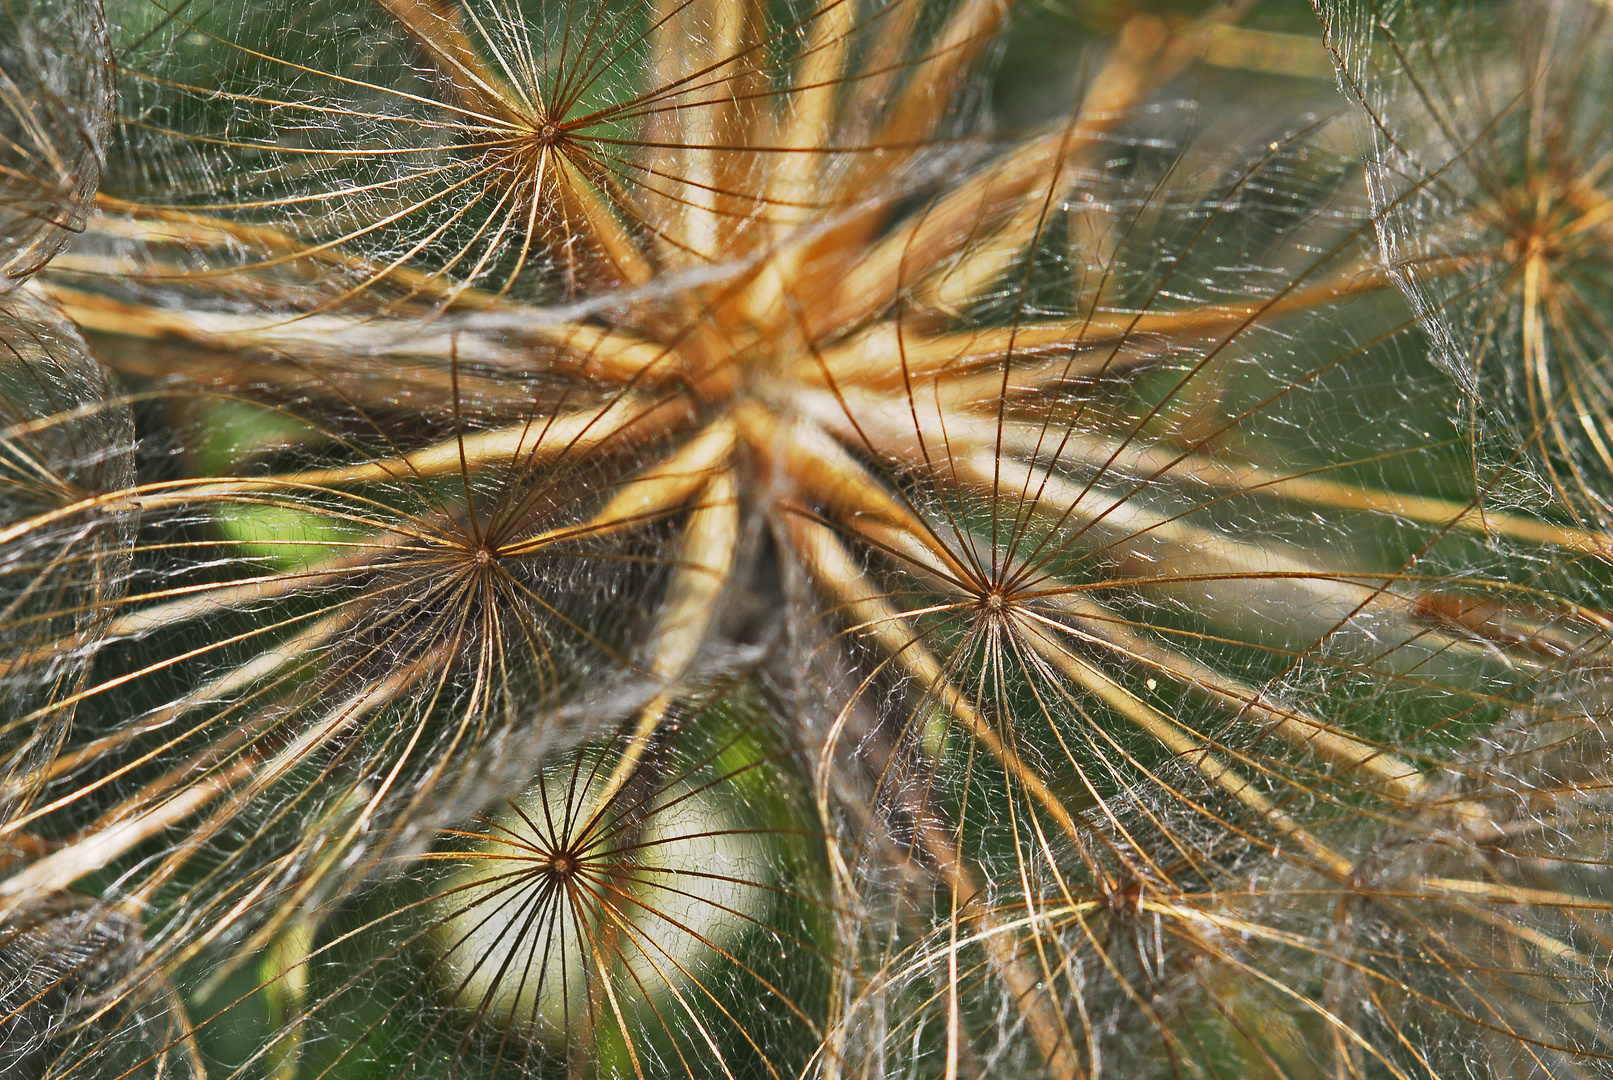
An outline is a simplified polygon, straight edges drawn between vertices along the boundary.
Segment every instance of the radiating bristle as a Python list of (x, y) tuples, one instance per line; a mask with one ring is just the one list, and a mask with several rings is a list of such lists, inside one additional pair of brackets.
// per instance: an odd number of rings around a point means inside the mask
[[(1608, 483), (1601, 387), (1608, 338), (1603, 88), (1613, 26), (1590, 0), (1390, 8), (1328, 0), (1311, 31), (1268, 4), (1088, 11), (1055, 41), (1029, 43), (1053, 17), (990, 0), (220, 0), (109, 0), (70, 0), (7, 9), (39, 64), (0, 93), (8, 162), (88, 146), (32, 173), (60, 211), (0, 236), (0, 268), (27, 281), (0, 304), (0, 925), (0, 1062), (35, 1077), (446, 1078), (1594, 1076), (1611, 1059), (1607, 821)], [(1027, 60), (1061, 69), (1059, 103), (1020, 107), (993, 96)], [(1342, 102), (1303, 56), (1278, 47), (1324, 41), (1340, 71)], [(30, 118), (71, 113), (75, 143)]]
[(113, 92), (107, 26), (99, 3), (60, 3), (55, 0), (9, 0), (0, 11), (0, 296), (46, 264), (83, 230), (93, 208), (110, 123)]

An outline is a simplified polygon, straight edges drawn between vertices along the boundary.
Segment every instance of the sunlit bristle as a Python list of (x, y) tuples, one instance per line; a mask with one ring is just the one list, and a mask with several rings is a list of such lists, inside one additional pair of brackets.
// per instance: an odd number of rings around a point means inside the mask
[(1489, 410), (1508, 433), (1496, 454), (1521, 441), (1564, 512), (1600, 528), (1609, 521), (1613, 455), (1606, 374), (1613, 214), (1613, 142), (1609, 138), (1609, 94), (1613, 87), (1613, 24), (1604, 4), (1559, 0), (1554, 2), (1459, 6), (1448, 32), (1412, 12), (1389, 13), (1345, 3), (1322, 5), (1336, 23), (1347, 88), (1368, 106), (1385, 163), (1376, 191), (1391, 268), (1427, 321), (1441, 356), (1473, 389), (1476, 409)]
[(51, 0), (11, 0), (0, 12), (0, 133), (0, 296), (47, 263), (84, 229), (93, 206), (109, 129), (112, 97), (107, 26), (99, 3), (56, 3)]
[[(1594, 1075), (1610, 1054), (1607, 824), (1608, 469), (1602, 472), (1607, 129), (1585, 88), (1604, 84), (1613, 28), (1589, 0), (1407, 9), (1324, 2), (1320, 32), (1265, 4), (1063, 15), (984, 0), (223, 0), (111, 0), (105, 51), (48, 46), (55, 63), (116, 82), (71, 104), (113, 132), (90, 193), (48, 224), (0, 235), (22, 285), (0, 302), (0, 912), (0, 1057), (31, 1077), (535, 1080), (541, 1077), (1296, 1077)], [(19, 25), (73, 26), (18, 6)], [(44, 107), (0, 94), (13, 120)], [(1317, 72), (1332, 54), (1346, 101)]]

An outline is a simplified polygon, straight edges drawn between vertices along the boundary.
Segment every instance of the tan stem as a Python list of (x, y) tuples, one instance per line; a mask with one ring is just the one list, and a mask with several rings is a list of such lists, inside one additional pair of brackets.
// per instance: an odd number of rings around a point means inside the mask
[(1391, 796), (1408, 803), (1427, 796), (1431, 790), (1420, 771), (1387, 750), (1357, 738), (1305, 712), (1269, 701), (1259, 688), (1226, 675), (1166, 645), (1127, 628), (1127, 620), (1080, 595), (1068, 594), (1049, 598), (1046, 602), (1074, 618), (1082, 633), (1100, 639), (1130, 659), (1146, 665), (1225, 709), (1228, 713), (1255, 724), (1290, 745), (1313, 754), (1349, 774), (1365, 778)]
[(47, 855), (0, 883), (0, 913), (18, 903), (14, 898), (53, 892), (66, 888), (84, 876), (99, 870), (147, 840), (185, 820), (231, 788), (250, 766), (243, 761), (233, 769), (187, 787), (178, 794), (136, 816), (91, 833), (82, 840)]
[(400, 329), (394, 324), (372, 318), (320, 314), (289, 320), (283, 316), (245, 315), (226, 312), (171, 309), (136, 303), (52, 282), (29, 282), (29, 286), (61, 306), (80, 327), (95, 332), (150, 340), (181, 339), (217, 348), (278, 350), (301, 358), (329, 357), (332, 362), (350, 362), (354, 355), (384, 359), (477, 365), (524, 372), (550, 367), (618, 385), (643, 380), (656, 369), (674, 370), (675, 353), (666, 347), (624, 331), (584, 323), (531, 321), (514, 332), (518, 339), (553, 348), (559, 355), (552, 358), (477, 328), (477, 316), (467, 316), (455, 323)]
[[(1096, 75), (1074, 118), (1056, 167), (1039, 184), (1044, 190), (1028, 192), (1021, 204), (981, 242), (971, 247), (957, 264), (920, 290), (920, 300), (945, 312), (954, 312), (997, 286), (1003, 273), (1017, 264), (1054, 214), (1080, 169), (1107, 145), (1103, 138), (1157, 86), (1171, 79), (1189, 57), (1163, 49), (1170, 36), (1165, 24), (1151, 15), (1138, 15), (1128, 20), (1104, 65)], [(998, 206), (982, 206), (981, 219), (991, 229)]]
[(734, 426), (725, 420), (712, 423), (681, 449), (622, 486), (599, 512), (582, 524), (552, 529), (501, 548), (501, 555), (508, 557), (526, 555), (564, 540), (602, 535), (616, 530), (640, 527), (682, 506), (698, 493), (726, 464), (734, 446), (736, 435)]
[(1017, 619), (1021, 633), (1037, 652), (1067, 675), (1077, 685), (1142, 730), (1163, 747), (1262, 820), (1274, 826), (1285, 837), (1292, 838), (1325, 869), (1342, 878), (1348, 878), (1354, 865), (1322, 842), (1278, 808), (1247, 779), (1211, 751), (1205, 740), (1131, 694), (1052, 636), (1049, 626), (1022, 616)]
[[(801, 516), (791, 516), (788, 524), (792, 541), (813, 573), (816, 585), (839, 604), (853, 634), (871, 639), (924, 689), (924, 694), (950, 713), (1072, 840), (1081, 843), (1078, 827), (1060, 799), (1043, 780), (992, 727), (948, 678), (943, 665), (932, 653), (908, 620), (877, 592), (831, 529)], [(921, 740), (921, 748), (934, 753), (940, 749), (935, 740)]]
[(672, 683), (688, 671), (706, 635), (731, 575), (740, 533), (737, 484), (731, 473), (721, 472), (710, 478), (701, 492), (700, 503), (690, 514), (685, 525), (677, 563), (669, 585), (667, 599), (657, 627), (651, 674), (669, 686), (641, 712), (623, 753), (595, 800), (596, 807), (607, 807), (636, 770), (673, 699)]

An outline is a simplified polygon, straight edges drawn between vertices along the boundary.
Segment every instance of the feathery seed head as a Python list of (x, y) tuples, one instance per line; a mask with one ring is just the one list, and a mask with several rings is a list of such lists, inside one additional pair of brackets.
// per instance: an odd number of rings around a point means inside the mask
[(1332, 24), (1345, 88), (1365, 104), (1381, 159), (1372, 179), (1379, 229), (1391, 273), (1424, 318), (1441, 356), (1504, 431), (1497, 453), (1508, 454), (1521, 443), (1529, 461), (1570, 514), (1600, 523), (1608, 521), (1608, 401), (1600, 368), (1607, 354), (1613, 201), (1607, 104), (1613, 85), (1613, 49), (1606, 6), (1574, 0), (1545, 3), (1458, 4), (1435, 21), (1432, 12), (1339, 2), (1318, 5)]
[[(26, 294), (67, 313), (129, 386), (88, 405), (142, 432), (94, 444), (128, 469), (9, 515), (11, 539), (86, 566), (120, 566), (118, 588), (60, 600), (32, 555), (9, 592), (84, 638), (72, 685), (51, 683), (12, 736), (30, 776), (0, 824), (21, 854), (0, 885), (5, 913), (100, 891), (141, 922), (137, 975), (170, 977), (175, 1028), (138, 1066), (253, 1077), (639, 1075), (1413, 1075), (1476, 1044), (1475, 1070), (1573, 1070), (1606, 1054), (1605, 864), (1541, 837), (1594, 837), (1607, 602), (1602, 528), (1513, 502), (1517, 460), (1491, 461), (1492, 417), (1459, 413), (1449, 356), (1430, 356), (1389, 239), (1404, 207), (1343, 119), (1285, 108), (1234, 138), (1219, 126), (1218, 49), (1262, 43), (1242, 4), (1191, 16), (1139, 16), (1095, 47), (1054, 117), (989, 125), (978, 104), (1008, 11), (995, 1), (763, 4), (732, 0), (328, 0), (184, 5), (117, 0), (118, 122), (94, 221)], [(1585, 219), (1537, 169), (1481, 205), (1512, 223), (1507, 257), (1578, 266)], [(118, 511), (98, 560), (64, 547), (57, 522)], [(51, 1050), (56, 1076), (119, 1069), (100, 1040)], [(7, 383), (25, 428), (73, 430), (75, 409), (40, 409)], [(1427, 175), (1454, 176), (1464, 155), (1442, 147)], [(33, 674), (63, 632), (14, 661)]]

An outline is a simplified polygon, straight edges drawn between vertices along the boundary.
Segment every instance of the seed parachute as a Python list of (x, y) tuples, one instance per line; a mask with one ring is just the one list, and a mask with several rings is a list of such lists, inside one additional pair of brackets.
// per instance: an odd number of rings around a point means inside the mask
[(1613, 374), (1613, 10), (1595, 0), (1212, 2), (884, 0), (12, 0), (0, 10), (0, 970), (0, 1070), (32, 1080), (1053, 1077), (1596, 1077), (1613, 1067), (1613, 665)]

